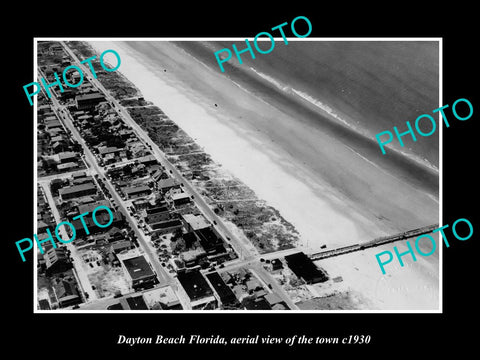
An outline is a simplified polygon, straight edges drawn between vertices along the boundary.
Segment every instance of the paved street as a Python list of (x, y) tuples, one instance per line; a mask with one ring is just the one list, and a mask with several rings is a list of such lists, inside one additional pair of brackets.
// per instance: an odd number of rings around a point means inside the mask
[(71, 132), (74, 139), (80, 143), (83, 148), (85, 157), (84, 159), (90, 169), (92, 169), (91, 173), (96, 173), (105, 184), (111, 195), (114, 201), (123, 211), (127, 220), (136, 234), (142, 249), (147, 256), (157, 275), (161, 284), (165, 283), (170, 284), (174, 281), (161, 265), (155, 253), (147, 243), (143, 233), (139, 231), (134, 221), (127, 210), (124, 202), (117, 193), (110, 181), (104, 176), (104, 171), (97, 163), (95, 157), (88, 147), (78, 131), (75, 127), (69, 111), (63, 106), (59, 104), (58, 100), (54, 97), (52, 97), (55, 111), (64, 124)]
[[(260, 255), (254, 245), (244, 237), (235, 235), (219, 216), (218, 217), (198, 192), (167, 159), (165, 155), (159, 148), (130, 116), (128, 112), (113, 98), (98, 80), (88, 77), (92, 84), (105, 94), (107, 100), (112, 103), (123, 120), (135, 131), (138, 138), (146, 148), (150, 148), (157, 161), (164, 166), (167, 171), (182, 184), (184, 191), (192, 195), (196, 206), (206, 218), (211, 222), (226, 241), (232, 245), (240, 258), (226, 264), (220, 271), (230, 271), (243, 267), (248, 268), (255, 272), (266, 285), (270, 285), (272, 290), (284, 300), (290, 308), (297, 309), (286, 293), (270, 274), (264, 269), (260, 259), (270, 259), (301, 251), (297, 249), (291, 249)], [(169, 285), (173, 287), (184, 308), (188, 301), (185, 297), (184, 292), (180, 291), (180, 285), (177, 279), (173, 277), (162, 267), (155, 250), (150, 244), (146, 235), (140, 230), (134, 218), (129, 215), (127, 204), (116, 191), (114, 186), (105, 175), (105, 169), (99, 166), (96, 158), (86, 144), (79, 132), (75, 127), (70, 113), (65, 106), (61, 105), (54, 95), (52, 99), (54, 106), (54, 110), (72, 136), (82, 147), (84, 151), (83, 159), (88, 168), (87, 173), (91, 175), (98, 174), (112, 196), (112, 203), (120, 208), (125, 215), (127, 220), (137, 236), (140, 247), (147, 257), (158, 277), (161, 285)], [(81, 266), (85, 265), (81, 259), (75, 260), (82, 286), (89, 295), (89, 301), (97, 298)], [(46, 176), (39, 179), (44, 186), (53, 178), (68, 178), (72, 172), (63, 174)], [(85, 74), (89, 74), (89, 69), (79, 61), (75, 55), (66, 45), (62, 43), (65, 49), (79, 65)], [(135, 159), (123, 161), (113, 165), (117, 166), (133, 162)], [(58, 212), (53, 205), (52, 207), (56, 212), (56, 221), (60, 221)], [(73, 255), (75, 247), (71, 245)]]
[[(137, 136), (144, 145), (152, 148), (153, 154), (156, 158), (165, 168), (168, 171), (183, 184), (184, 188), (189, 194), (194, 195), (194, 202), (207, 219), (213, 223), (217, 223), (216, 228), (231, 245), (239, 255), (241, 257), (246, 259), (253, 258), (259, 254), (253, 245), (247, 241), (243, 241), (233, 234), (218, 216), (214, 212), (198, 192), (166, 158), (164, 153), (160, 149), (138, 125), (131, 117), (129, 113), (124, 109), (114, 97), (109, 94), (109, 93), (97, 79), (90, 78), (90, 81), (105, 94), (107, 100), (114, 104), (117, 111), (122, 117), (125, 122), (135, 130)], [(91, 73), (84, 64), (80, 64), (80, 60), (76, 56), (71, 49), (62, 42), (65, 49), (80, 66), (85, 73)]]
[[(65, 244), (68, 250), (70, 250), (70, 255), (73, 259), (73, 263), (78, 283), (82, 292), (82, 298), (84, 292), (89, 294), (87, 302), (98, 299), (96, 293), (92, 288), (92, 285), (87, 275), (86, 269), (86, 265), (79, 255), (75, 246), (71, 243)], [(58, 224), (62, 221), (59, 213), (54, 201), (49, 185), (49, 181), (41, 180), (39, 182), (43, 190), (51, 209), (56, 224)], [(68, 239), (71, 237), (66, 233), (65, 226), (59, 227), (60, 236), (64, 239)], [(50, 229), (55, 242), (61, 244), (55, 237), (54, 229)]]

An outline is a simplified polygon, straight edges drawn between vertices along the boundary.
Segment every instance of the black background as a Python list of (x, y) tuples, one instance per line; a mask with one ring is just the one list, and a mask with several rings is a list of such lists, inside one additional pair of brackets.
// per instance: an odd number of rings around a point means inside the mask
[[(463, 353), (474, 345), (474, 333), (471, 329), (477, 309), (475, 267), (480, 230), (475, 203), (478, 199), (475, 149), (480, 109), (478, 98), (478, 58), (476, 46), (474, 8), (457, 2), (432, 8), (420, 8), (415, 4), (386, 2), (380, 7), (357, 2), (354, 7), (344, 2), (335, 7), (319, 3), (316, 8), (297, 6), (290, 3), (270, 5), (260, 10), (258, 5), (224, 2), (217, 6), (202, 3), (193, 7), (184, 2), (176, 9), (167, 8), (164, 4), (116, 3), (106, 5), (86, 2), (71, 4), (39, 3), (33, 7), (4, 11), (2, 69), (3, 128), (2, 137), (3, 256), (2, 323), (7, 335), (4, 339), (8, 347), (21, 352), (33, 349), (36, 357), (75, 357), (76, 353), (88, 359), (106, 356), (147, 354), (162, 357), (168, 353), (188, 351), (201, 357), (243, 353), (253, 355), (260, 351), (268, 351), (291, 356), (307, 352), (316, 357), (347, 352), (357, 355), (365, 353), (387, 356), (399, 353), (405, 356), (427, 354), (448, 348)], [(463, 122), (452, 120), (450, 128), (443, 128), (443, 224), (451, 224), (458, 218), (468, 218), (474, 225), (474, 236), (466, 242), (453, 240), (449, 249), (444, 248), (443, 314), (235, 314), (33, 314), (33, 268), (31, 256), (22, 264), (14, 242), (33, 234), (32, 217), (34, 213), (33, 152), (33, 108), (28, 105), (22, 86), (33, 81), (33, 37), (179, 37), (228, 36), (251, 37), (300, 15), (308, 17), (313, 27), (312, 37), (443, 37), (443, 104), (451, 104), (459, 98), (468, 98), (474, 106), (473, 118)], [(194, 334), (231, 336), (266, 335), (287, 337), (293, 335), (340, 337), (355, 334), (372, 335), (370, 345), (240, 346), (116, 346), (117, 335), (154, 337), (158, 334), (169, 336)]]

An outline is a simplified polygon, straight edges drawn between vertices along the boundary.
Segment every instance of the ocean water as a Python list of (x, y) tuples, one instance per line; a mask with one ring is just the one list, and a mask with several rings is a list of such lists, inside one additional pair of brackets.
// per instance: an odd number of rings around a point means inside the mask
[[(249, 53), (242, 54), (243, 64), (239, 64), (235, 56), (224, 64), (226, 75), (248, 87), (253, 77), (247, 72), (247, 68), (252, 70), (262, 80), (276, 85), (278, 91), (293, 91), (337, 115), (337, 120), (367, 136), (372, 138), (379, 132), (386, 130), (393, 130), (393, 126), (406, 130), (405, 121), (413, 123), (420, 114), (430, 113), (439, 106), (439, 55), (438, 42), (427, 41), (289, 41), (288, 46), (281, 41), (277, 41), (274, 50), (268, 54), (260, 54), (256, 52), (256, 58), (252, 59)], [(396, 147), (406, 153), (415, 155), (438, 168), (439, 158), (438, 130), (433, 136), (421, 138), (416, 143), (406, 138), (406, 148)], [(232, 48), (232, 42), (177, 42), (177, 44), (211, 67), (218, 68), (213, 52), (223, 48)], [(245, 44), (241, 42), (234, 42), (239, 50), (245, 48)]]
[[(281, 41), (277, 41), (273, 52), (263, 55), (257, 53), (253, 60), (247, 52), (242, 55), (243, 64), (239, 64), (235, 56), (224, 64), (225, 70), (223, 74), (242, 87), (275, 106), (290, 114), (299, 122), (307, 122), (349, 146), (353, 151), (389, 171), (393, 171), (411, 184), (424, 189), (433, 196), (438, 196), (439, 130), (429, 137), (419, 137), (415, 143), (409, 136), (402, 137), (406, 147), (401, 147), (396, 140), (392, 143), (397, 152), (387, 151), (387, 155), (382, 155), (374, 135), (385, 130), (393, 131), (393, 126), (397, 126), (400, 131), (407, 129), (405, 123), (407, 119), (412, 125), (419, 115), (430, 112), (439, 106), (439, 70), (438, 43), (430, 41), (290, 41), (287, 46)], [(232, 42), (174, 42), (180, 47), (209, 67), (220, 71), (213, 53), (222, 48), (232, 48)], [(235, 42), (239, 50), (245, 48), (245, 43)]]
[[(400, 82), (392, 79), (403, 76), (402, 71), (390, 69), (390, 75), (362, 75), (370, 83), (364, 85), (357, 72), (376, 72), (377, 65), (370, 54), (361, 66), (337, 65), (333, 59), (323, 60), (324, 66), (337, 67), (345, 72), (344, 77), (327, 70), (321, 75), (315, 54), (325, 49), (316, 42), (291, 43), (278, 51), (295, 50), (284, 58), (275, 52), (242, 63), (225, 63), (226, 73), (221, 73), (213, 55), (216, 50), (232, 44), (213, 42), (134, 42), (119, 43), (126, 65), (126, 76), (141, 88), (147, 98), (152, 99), (194, 138), (199, 137), (199, 144), (217, 160), (253, 189), (257, 194), (275, 207), (309, 239), (317, 238), (319, 219), (334, 229), (324, 229), (321, 236), (333, 244), (348, 243), (353, 238), (364, 239), (405, 230), (438, 222), (438, 195), (439, 177), (435, 159), (438, 155), (438, 135), (420, 139), (411, 147), (430, 139), (432, 146), (423, 153), (417, 149), (383, 155), (373, 134), (393, 125), (391, 118), (371, 115), (390, 99), (397, 99), (392, 93), (404, 94), (403, 102), (392, 102), (397, 109), (389, 114), (397, 115), (425, 105), (409, 106), (406, 86), (419, 89), (406, 80), (401, 81), (404, 91), (398, 88)], [(164, 98), (161, 84), (166, 82), (186, 98), (179, 102), (167, 94)], [(331, 54), (363, 44), (336, 43), (328, 44)], [(431, 109), (437, 108), (433, 75), (430, 86), (433, 96), (414, 98), (425, 103), (432, 102)], [(356, 231), (337, 233), (341, 220), (355, 226)], [(236, 133), (227, 144), (218, 133), (227, 129)], [(398, 57), (385, 49), (385, 43), (366, 45), (381, 47), (383, 52), (393, 58)], [(399, 52), (409, 44), (388, 44)], [(294, 62), (297, 55), (308, 64), (302, 67)], [(258, 168), (257, 157), (270, 159)], [(372, 86), (380, 95), (365, 95)], [(424, 56), (422, 61), (412, 61), (420, 67), (428, 63)], [(279, 189), (293, 196), (279, 196)], [(350, 88), (338, 85), (357, 82)], [(264, 171), (269, 165), (279, 171)], [(310, 61), (300, 55), (310, 53)], [(300, 187), (311, 195), (300, 194)], [(382, 61), (383, 66), (388, 68), (389, 61)], [(401, 60), (408, 64), (408, 54)], [(405, 65), (411, 73), (414, 66)], [(310, 71), (311, 75), (295, 75)], [(244, 153), (253, 154), (245, 159)], [(280, 64), (267, 63), (267, 59)], [(411, 48), (409, 53), (419, 53)], [(387, 86), (384, 79), (391, 79)], [(416, 79), (417, 83), (429, 83)], [(427, 159), (429, 151), (434, 155)]]

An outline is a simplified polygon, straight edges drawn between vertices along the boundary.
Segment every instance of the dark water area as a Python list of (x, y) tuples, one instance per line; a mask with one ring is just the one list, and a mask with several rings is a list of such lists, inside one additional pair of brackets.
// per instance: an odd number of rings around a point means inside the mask
[[(256, 59), (251, 59), (248, 53), (242, 54), (243, 64), (239, 64), (234, 58), (224, 65), (226, 75), (241, 86), (292, 116), (297, 122), (306, 121), (320, 128), (324, 132), (345, 144), (363, 156), (406, 180), (413, 185), (426, 190), (433, 195), (438, 194), (438, 173), (397, 152), (387, 150), (387, 156), (382, 154), (374, 136), (378, 132), (390, 129), (393, 133), (393, 126), (397, 126), (399, 130), (406, 129), (405, 121), (409, 120), (412, 125), (417, 117), (438, 107), (438, 44), (433, 42), (290, 42), (286, 45), (278, 41), (274, 50), (268, 55), (257, 55)], [(412, 153), (438, 167), (439, 149), (438, 131), (430, 137), (417, 137), (417, 143), (404, 136), (405, 147), (400, 150)], [(207, 65), (220, 71), (213, 53), (218, 49), (231, 47), (232, 42), (178, 42), (176, 44)], [(297, 96), (281, 90), (271, 82), (251, 71), (250, 67), (282, 84), (300, 91), (328, 106), (345, 121), (359, 131), (354, 131), (335, 119), (328, 118), (314, 105)], [(236, 41), (238, 49), (243, 49), (245, 45)]]
[[(412, 124), (419, 115), (430, 112), (438, 107), (439, 91), (439, 69), (438, 42), (424, 41), (289, 41), (288, 45), (278, 40), (273, 51), (268, 54), (255, 53), (256, 58), (252, 59), (248, 52), (241, 54), (243, 64), (239, 65), (235, 55), (224, 65), (226, 70), (224, 74), (236, 81), (245, 74), (241, 66), (250, 67), (311, 96), (330, 107), (346, 121), (373, 138), (379, 132), (386, 130), (393, 130), (393, 126), (406, 130), (406, 120)], [(431, 137), (421, 137), (415, 142), (404, 136), (406, 147), (402, 149), (426, 159), (438, 168), (439, 156), (438, 129)], [(176, 43), (210, 66), (219, 69), (213, 52), (223, 48), (232, 48), (232, 42), (223, 42), (198, 43), (188, 42)], [(245, 42), (234, 42), (239, 50), (246, 48)], [(262, 48), (267, 48), (267, 44), (263, 44)]]

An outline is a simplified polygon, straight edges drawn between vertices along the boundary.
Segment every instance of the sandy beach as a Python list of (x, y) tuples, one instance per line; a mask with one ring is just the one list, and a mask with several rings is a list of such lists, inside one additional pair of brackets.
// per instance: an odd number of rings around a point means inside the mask
[[(305, 121), (299, 126), (294, 111), (290, 111), (279, 104), (272, 105), (236, 84), (227, 77), (198, 61), (176, 45), (169, 43), (134, 43), (97, 41), (89, 43), (99, 52), (112, 48), (120, 54), (122, 61), (119, 71), (137, 86), (145, 98), (158, 106), (199, 144), (217, 162), (252, 189), (259, 197), (278, 210), (286, 220), (292, 223), (302, 236), (299, 246), (307, 252), (318, 250), (324, 244), (331, 248), (367, 241), (376, 237), (438, 222), (438, 197), (405, 181), (394, 171), (386, 170), (363, 156), (346, 144)], [(382, 279), (374, 254), (383, 250), (391, 250), (394, 244), (319, 262), (332, 276), (341, 275), (352, 290), (361, 292), (374, 303), (375, 309), (438, 309), (438, 257), (421, 258), (410, 268), (393, 269), (391, 275)], [(413, 296), (417, 289), (426, 289), (430, 289), (433, 296)], [(408, 291), (402, 291), (402, 284), (408, 284)]]

